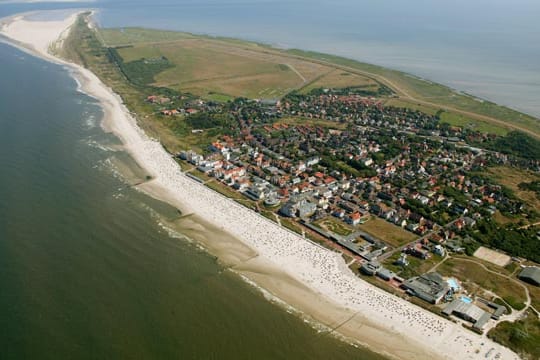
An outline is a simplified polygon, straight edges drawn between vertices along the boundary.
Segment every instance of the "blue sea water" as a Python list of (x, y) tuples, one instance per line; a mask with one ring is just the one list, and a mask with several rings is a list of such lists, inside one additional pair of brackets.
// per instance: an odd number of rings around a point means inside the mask
[(89, 3), (74, 3), (12, 4), (0, 5), (0, 15), (35, 8), (95, 7), (100, 9), (98, 19), (104, 27), (140, 26), (228, 36), (264, 42), (279, 46), (326, 52), (405, 71), (540, 117), (540, 21), (540, 2), (535, 0), (457, 0), (451, 1), (431, 0), (244, 0), (100, 0)]

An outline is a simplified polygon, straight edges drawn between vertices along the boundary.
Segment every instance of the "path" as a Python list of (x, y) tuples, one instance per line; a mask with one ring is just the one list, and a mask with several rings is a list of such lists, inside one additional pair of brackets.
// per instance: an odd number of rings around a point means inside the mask
[(307, 81), (307, 80), (293, 65), (286, 63), (285, 65), (287, 66), (294, 72), (302, 79), (303, 83), (306, 83)]

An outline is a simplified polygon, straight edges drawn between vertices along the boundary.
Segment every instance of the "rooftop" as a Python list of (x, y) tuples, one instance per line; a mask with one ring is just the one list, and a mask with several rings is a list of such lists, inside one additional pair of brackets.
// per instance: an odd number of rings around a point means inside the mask
[(519, 277), (520, 279), (528, 282), (533, 284), (537, 286), (540, 286), (540, 268), (535, 266), (529, 266), (531, 267), (526, 267), (520, 272)]

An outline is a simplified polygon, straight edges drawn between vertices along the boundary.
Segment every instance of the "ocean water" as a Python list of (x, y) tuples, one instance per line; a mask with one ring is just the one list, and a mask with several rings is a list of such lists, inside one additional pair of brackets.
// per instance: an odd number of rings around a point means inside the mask
[[(176, 210), (135, 191), (129, 185), (146, 175), (122, 150), (116, 137), (102, 131), (99, 125), (101, 111), (92, 99), (78, 92), (76, 83), (64, 68), (32, 57), (4, 44), (0, 44), (0, 206), (0, 359), (331, 359), (383, 359), (367, 351), (351, 346), (313, 328), (301, 319), (266, 300), (260, 292), (220, 266), (214, 258), (180, 236), (173, 237), (158, 224), (164, 220), (173, 220), (180, 215)], [(128, 178), (119, 175), (120, 168), (130, 169)]]
[(188, 31), (198, 33), (228, 36), (263, 42), (287, 48), (291, 47), (331, 53), (408, 72), (510, 107), (540, 118), (540, 21), (540, 2), (536, 0), (408, 0), (152, 0), (97, 0), (93, 2), (22, 4), (4, 4), (0, 1), (0, 16), (40, 8), (54, 9), (81, 7), (100, 9), (98, 19), (103, 27), (137, 26)]

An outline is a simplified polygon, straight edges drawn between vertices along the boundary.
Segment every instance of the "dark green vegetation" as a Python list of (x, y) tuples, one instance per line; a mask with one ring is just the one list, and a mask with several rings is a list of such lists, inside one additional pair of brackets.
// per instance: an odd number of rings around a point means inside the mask
[(122, 72), (131, 83), (138, 86), (147, 86), (155, 82), (155, 76), (165, 70), (174, 66), (168, 61), (168, 59), (162, 56), (157, 58), (147, 59), (143, 58), (125, 63), (119, 54), (117, 49), (113, 48), (108, 49), (111, 61), (117, 64)]
[(540, 358), (540, 322), (537, 316), (530, 311), (527, 317), (514, 323), (507, 322), (503, 322), (489, 332), (488, 337), (512, 349), (520, 354), (523, 358), (532, 360)]
[(518, 131), (512, 131), (505, 136), (496, 138), (496, 139), (483, 144), (487, 148), (507, 154), (521, 157), (525, 159), (536, 160), (540, 160), (540, 141), (529, 136), (528, 135)]
[(537, 197), (540, 197), (540, 181), (536, 180), (535, 181), (527, 182), (523, 182), (518, 185), (518, 187), (522, 190), (528, 191), (532, 191), (536, 193)]
[(533, 227), (529, 228), (521, 228), (517, 225), (511, 224), (502, 226), (494, 221), (486, 221), (479, 221), (476, 229), (467, 234), (480, 244), (495, 248), (500, 249), (514, 256), (518, 256), (530, 259), (536, 262), (540, 262), (540, 246), (537, 245), (539, 241), (536, 236), (538, 230)]

